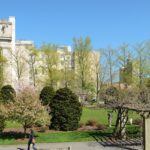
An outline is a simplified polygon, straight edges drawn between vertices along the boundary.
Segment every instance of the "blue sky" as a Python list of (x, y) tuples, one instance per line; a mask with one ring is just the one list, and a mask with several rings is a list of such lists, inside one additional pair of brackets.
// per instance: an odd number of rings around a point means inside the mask
[(10, 16), (16, 16), (16, 35), (18, 40), (24, 39), (25, 40), (33, 40), (36, 45), (40, 46), (44, 42), (63, 45), (73, 45), (73, 40), (72, 42), (73, 37), (83, 37), (90, 36), (92, 41), (92, 45), (94, 49), (100, 48), (104, 48), (109, 46), (116, 47), (120, 45), (125, 42), (131, 44), (135, 44), (135, 43), (150, 39), (150, 0), (6, 0), (8, 1), (2, 0), (0, 2), (0, 18), (7, 18)]

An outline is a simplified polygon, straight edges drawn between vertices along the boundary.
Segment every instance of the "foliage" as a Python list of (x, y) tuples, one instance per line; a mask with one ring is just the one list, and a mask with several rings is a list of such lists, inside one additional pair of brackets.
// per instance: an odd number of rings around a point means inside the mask
[(90, 126), (94, 126), (98, 123), (97, 122), (96, 120), (88, 120), (86, 124), (86, 125)]
[(146, 83), (146, 86), (149, 90), (150, 88), (150, 79), (148, 79)]
[(59, 77), (58, 76), (58, 72), (57, 67), (59, 60), (58, 58), (57, 47), (56, 45), (49, 44), (45, 44), (41, 47), (41, 51), (43, 55), (44, 59), (44, 66), (41, 66), (44, 70), (46, 73), (47, 77), (47, 81), (46, 81), (49, 85), (54, 86), (56, 82), (57, 82)]
[(112, 86), (106, 89), (106, 95), (113, 96), (118, 96), (118, 92), (116, 88)]
[(55, 94), (55, 92), (53, 88), (54, 87), (49, 86), (45, 86), (42, 90), (40, 94), (40, 100), (42, 100), (42, 104), (44, 105), (48, 105), (51, 101)]
[(0, 104), (0, 131), (1, 133), (4, 129), (6, 125), (6, 121), (8, 117), (8, 112), (9, 108), (6, 106), (8, 105)]
[(88, 82), (89, 84), (90, 71), (91, 61), (90, 63), (91, 49), (92, 51), (91, 41), (89, 37), (84, 38), (86, 39), (80, 38), (78, 39), (74, 38), (74, 56), (75, 62), (78, 67), (77, 68), (77, 81), (79, 84), (78, 86), (83, 90), (85, 90), (87, 86)]
[(53, 128), (57, 130), (74, 130), (78, 128), (78, 125), (79, 123), (82, 110), (81, 104), (79, 102), (77, 97), (70, 89), (66, 88), (62, 88), (57, 91), (56, 94), (52, 100), (52, 102), (50, 104), (52, 118), (51, 119), (51, 128)]
[(0, 133), (3, 131), (6, 125), (4, 116), (0, 115)]
[(16, 93), (14, 89), (11, 85), (6, 85), (2, 87), (1, 92), (1, 96), (4, 102), (7, 102), (14, 101), (14, 99), (16, 95)]
[(106, 128), (106, 126), (100, 123), (99, 123), (95, 126), (97, 126), (97, 130), (105, 130)]
[(29, 87), (25, 87), (27, 88), (20, 89), (15, 99), (15, 102), (13, 103), (11, 103), (10, 108), (11, 108), (10, 113), (11, 118), (13, 118), (20, 123), (21, 123), (24, 128), (24, 132), (26, 133), (26, 129), (29, 127), (31, 127), (36, 124), (36, 123), (42, 125), (40, 126), (44, 126), (49, 125), (49, 115), (45, 107), (41, 105), (41, 104), (36, 93), (35, 93), (34, 89), (33, 89)]
[(148, 90), (146, 89), (141, 89), (139, 90), (138, 99), (141, 103), (146, 104), (150, 103), (149, 94), (150, 94)]
[(138, 119), (133, 120), (133, 124), (136, 125), (143, 126), (143, 120), (140, 118), (136, 118)]

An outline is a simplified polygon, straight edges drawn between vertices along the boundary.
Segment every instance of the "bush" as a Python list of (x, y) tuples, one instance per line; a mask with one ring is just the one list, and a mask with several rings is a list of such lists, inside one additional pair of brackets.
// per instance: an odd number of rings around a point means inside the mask
[(48, 105), (51, 101), (55, 94), (55, 92), (53, 88), (54, 87), (48, 86), (47, 86), (43, 88), (40, 94), (40, 100), (42, 100), (42, 104), (44, 105)]
[(118, 92), (117, 88), (116, 88), (112, 86), (112, 87), (107, 88), (106, 91), (106, 95), (111, 96), (118, 96)]
[(85, 124), (83, 123), (79, 123), (79, 127), (81, 128), (84, 127)]
[(62, 88), (57, 91), (56, 94), (52, 100), (51, 104), (50, 102), (51, 114), (52, 118), (51, 119), (51, 128), (55, 129), (56, 130), (65, 130), (63, 131), (76, 130), (79, 126), (79, 122), (82, 110), (81, 104), (79, 103), (78, 98), (70, 89), (66, 88)]
[(143, 120), (141, 119), (135, 119), (134, 121), (133, 119), (133, 124), (136, 125), (143, 126)]
[(86, 125), (91, 126), (96, 126), (97, 122), (96, 120), (88, 120), (86, 124)]
[(6, 85), (2, 87), (1, 91), (1, 95), (3, 102), (15, 101), (14, 100), (14, 99), (16, 95), (16, 93), (14, 89), (11, 85)]
[(106, 128), (106, 126), (99, 123), (99, 124), (96, 125), (98, 131), (99, 130), (105, 130)]
[(6, 125), (5, 122), (5, 117), (1, 115), (0, 116), (0, 131), (1, 133), (4, 129)]

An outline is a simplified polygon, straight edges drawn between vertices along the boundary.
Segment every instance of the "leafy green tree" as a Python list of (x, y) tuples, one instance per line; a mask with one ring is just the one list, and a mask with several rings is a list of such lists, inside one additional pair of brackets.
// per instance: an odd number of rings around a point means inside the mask
[(135, 46), (136, 58), (136, 62), (134, 72), (134, 77), (135, 75), (138, 79), (139, 80), (135, 82), (137, 82), (139, 87), (142, 89), (144, 85), (144, 79), (148, 77), (149, 75), (149, 69), (150, 63), (148, 59), (148, 55), (147, 55), (149, 50), (145, 48), (147, 47), (146, 46), (145, 43), (140, 43)]
[(81, 38), (77, 39), (75, 38), (73, 39), (74, 45), (74, 55), (75, 65), (75, 69), (77, 72), (77, 78), (79, 85), (80, 83), (79, 87), (81, 87), (82, 91), (85, 90), (89, 81), (90, 73), (90, 69), (91, 65), (90, 60), (90, 54), (92, 49), (91, 42), (90, 38), (88, 37), (84, 38), (86, 39)]
[(51, 121), (51, 128), (58, 130), (63, 130), (67, 131), (72, 130), (76, 130), (78, 128), (81, 114), (82, 112), (82, 108), (80, 102), (79, 103), (78, 98), (70, 89), (66, 88), (62, 88), (62, 89), (57, 90), (56, 94), (52, 100), (51, 104), (50, 102), (51, 116), (52, 116)]
[(149, 78), (146, 82), (146, 87), (150, 89), (150, 80)]
[(40, 94), (40, 100), (42, 100), (42, 104), (45, 105), (51, 104), (50, 103), (55, 94), (55, 92), (53, 88), (54, 87), (49, 86), (45, 86), (42, 90)]
[(45, 44), (41, 47), (41, 51), (43, 56), (42, 60), (43, 59), (42, 61), (44, 61), (43, 64), (44, 62), (44, 66), (40, 66), (44, 68), (47, 75), (47, 79), (46, 83), (47, 81), (49, 85), (54, 87), (55, 83), (57, 83), (58, 79), (58, 68), (57, 70), (58, 62), (59, 62), (58, 59), (57, 47), (58, 46), (49, 44)]
[(1, 91), (1, 95), (3, 102), (7, 102), (14, 101), (14, 99), (16, 95), (16, 93), (14, 89), (11, 85), (6, 85), (2, 87)]

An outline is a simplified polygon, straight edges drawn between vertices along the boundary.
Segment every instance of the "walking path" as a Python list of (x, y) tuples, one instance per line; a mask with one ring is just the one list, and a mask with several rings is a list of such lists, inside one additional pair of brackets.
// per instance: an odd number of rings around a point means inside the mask
[[(132, 146), (124, 148), (112, 146), (102, 146), (100, 143), (96, 142), (68, 142), (64, 143), (46, 143), (36, 144), (37, 149), (40, 150), (142, 150), (142, 147), (140, 146)], [(0, 145), (0, 150), (26, 150), (27, 148), (27, 144), (25, 145)]]

